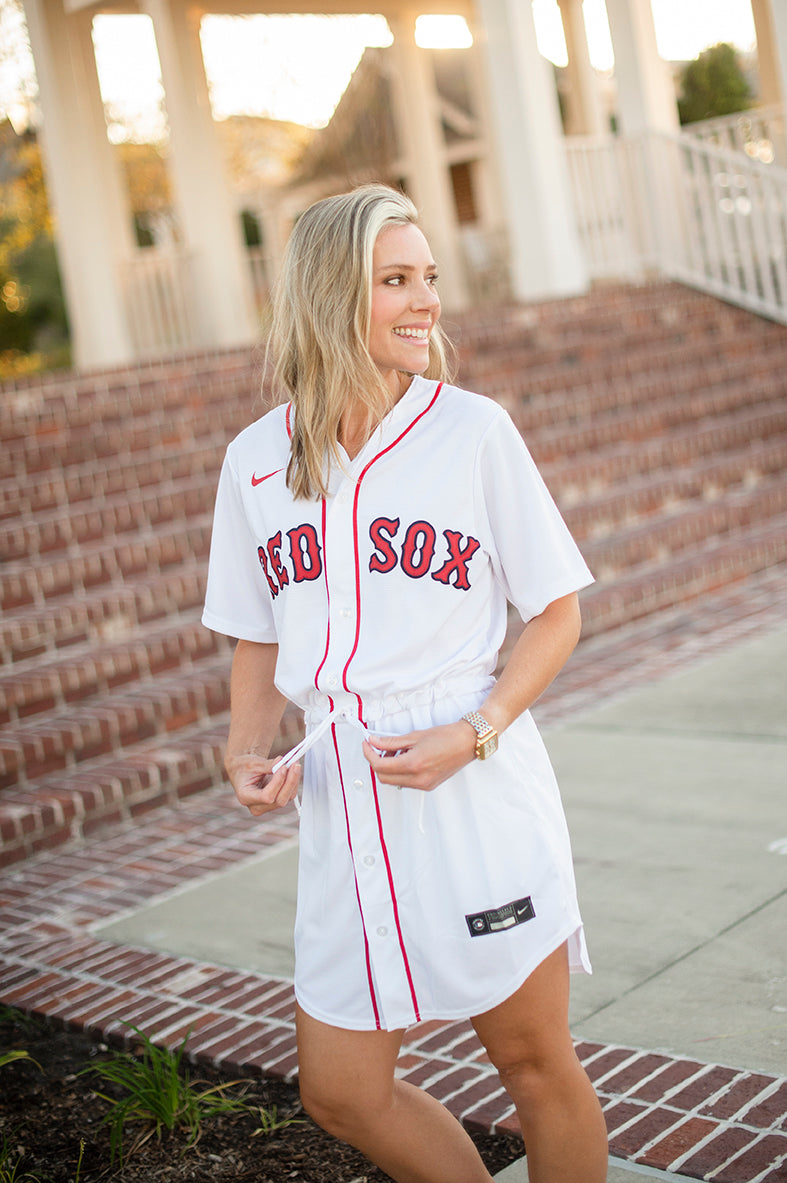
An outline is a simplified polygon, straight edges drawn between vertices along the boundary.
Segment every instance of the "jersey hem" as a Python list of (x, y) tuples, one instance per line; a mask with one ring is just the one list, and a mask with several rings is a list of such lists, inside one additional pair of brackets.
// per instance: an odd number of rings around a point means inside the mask
[(584, 935), (584, 926), (581, 921), (560, 929), (555, 936), (535, 958), (528, 961), (524, 970), (521, 966), (516, 976), (499, 992), (470, 1009), (466, 1007), (455, 1010), (438, 1009), (430, 1010), (419, 1009), (419, 1018), (387, 1026), (384, 1021), (379, 1027), (374, 1021), (362, 1022), (351, 1022), (318, 1010), (305, 1003), (296, 985), (294, 991), (296, 999), (302, 1010), (312, 1018), (329, 1026), (351, 1031), (400, 1030), (411, 1028), (428, 1021), (465, 1021), (481, 1015), (503, 1003), (515, 993), (540, 964), (563, 944), (569, 941), (569, 970), (571, 974), (580, 973), (592, 974), (592, 968), (585, 948)]

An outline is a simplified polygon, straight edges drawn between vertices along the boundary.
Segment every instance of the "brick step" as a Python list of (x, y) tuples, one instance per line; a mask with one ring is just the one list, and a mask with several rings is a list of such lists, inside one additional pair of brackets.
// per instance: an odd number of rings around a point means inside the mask
[(111, 643), (74, 646), (49, 659), (35, 658), (0, 673), (0, 728), (46, 712), (73, 709), (78, 704), (100, 695), (108, 695), (121, 687), (174, 670), (187, 669), (197, 662), (214, 654), (231, 652), (232, 642), (201, 626), (199, 608), (187, 614), (166, 617)]
[(120, 755), (125, 747), (144, 739), (168, 736), (182, 728), (200, 722), (207, 725), (212, 716), (228, 709), (230, 655), (225, 647), (219, 652), (195, 661), (187, 668), (140, 680), (133, 685), (98, 696), (64, 710), (56, 710), (0, 729), (0, 790), (17, 785), (26, 786), (42, 777), (71, 768), (99, 756)]
[[(183, 411), (200, 406), (209, 398), (219, 400), (246, 388), (251, 398), (259, 386), (260, 369), (251, 351), (245, 348), (200, 353), (105, 371), (75, 372), (36, 375), (3, 384), (4, 400), (12, 416), (5, 433), (20, 439), (35, 431), (44, 436), (70, 423), (88, 424), (102, 418), (131, 420), (156, 408)], [(248, 386), (249, 374), (255, 378), (252, 386)]]
[[(453, 317), (448, 330), (463, 351), (496, 349), (515, 336), (526, 332), (539, 333), (559, 332), (565, 340), (575, 333), (579, 335), (598, 334), (604, 336), (635, 332), (643, 327), (651, 332), (661, 327), (668, 328), (677, 333), (690, 326), (700, 333), (708, 333), (716, 329), (729, 334), (749, 325), (745, 311), (680, 284), (655, 282), (643, 284), (597, 284), (587, 293), (580, 296), (522, 305), (511, 305), (474, 309), (472, 317)], [(780, 327), (762, 318), (757, 318), (750, 331), (766, 336)]]
[(121, 585), (134, 576), (154, 578), (174, 566), (208, 556), (213, 514), (202, 514), (181, 523), (176, 530), (170, 522), (143, 535), (117, 542), (111, 539), (85, 546), (75, 553), (52, 557), (46, 562), (31, 565), (20, 561), (7, 564), (0, 573), (0, 608), (4, 612), (22, 608), (44, 607), (52, 598), (73, 595), (78, 596), (100, 585)]
[(118, 494), (69, 508), (64, 507), (11, 523), (0, 523), (0, 549), (8, 561), (43, 558), (105, 539), (122, 540), (128, 535), (143, 534), (164, 525), (171, 527), (190, 521), (194, 515), (212, 513), (218, 475), (214, 474), (185, 478), (177, 483), (169, 481), (162, 486), (139, 492), (134, 496)]
[(566, 506), (581, 502), (586, 496), (615, 490), (618, 485), (627, 486), (641, 477), (682, 472), (716, 459), (740, 464), (748, 476), (750, 464), (752, 475), (759, 472), (759, 454), (772, 446), (781, 448), (785, 434), (772, 424), (769, 411), (764, 419), (747, 409), (739, 413), (663, 433), (652, 438), (638, 441), (634, 448), (627, 439), (599, 446), (582, 454), (556, 454), (552, 442), (541, 437), (532, 444), (532, 450), (547, 483), (561, 505)]
[(60, 597), (48, 597), (46, 603), (33, 607), (28, 606), (3, 614), (0, 620), (0, 667), (40, 659), (46, 655), (79, 645), (100, 646), (133, 634), (135, 629), (148, 629), (162, 618), (199, 609), (204, 599), (205, 585), (205, 561), (192, 558), (155, 574), (144, 573), (121, 583), (103, 584), (73, 596), (68, 587)]
[[(583, 636), (590, 637), (646, 617), (663, 609), (678, 606), (701, 595), (738, 582), (749, 576), (787, 562), (787, 513), (778, 517), (758, 523), (748, 529), (694, 546), (662, 563), (650, 563), (620, 576), (610, 583), (599, 582), (582, 592)], [(518, 633), (515, 629), (513, 637), (507, 640), (508, 647)]]
[[(580, 592), (582, 614), (582, 638), (588, 639), (668, 609), (676, 608), (700, 596), (740, 582), (750, 576), (787, 562), (787, 513), (754, 525), (749, 529), (706, 541), (664, 561), (653, 561), (620, 575), (611, 582), (599, 581)], [(510, 606), (508, 630), (500, 655), (499, 668), (503, 666), (523, 627), (515, 609)]]
[(599, 582), (610, 582), (647, 564), (677, 560), (684, 552), (706, 544), (712, 540), (748, 530), (762, 523), (787, 513), (787, 472), (780, 472), (775, 476), (767, 478), (754, 487), (740, 489), (712, 502), (676, 507), (672, 513), (635, 523), (627, 528), (619, 529), (603, 538), (583, 537), (573, 521), (573, 510), (566, 513), (567, 523), (577, 539), (588, 564)]
[(41, 479), (50, 472), (98, 460), (107, 465), (118, 462), (118, 458), (144, 454), (152, 448), (167, 448), (172, 452), (182, 449), (188, 452), (198, 443), (215, 438), (218, 431), (228, 439), (248, 423), (251, 416), (250, 399), (227, 399), (215, 404), (205, 403), (177, 416), (159, 407), (133, 419), (106, 421), (98, 419), (86, 424), (65, 424), (44, 439), (35, 434), (23, 440), (5, 439), (6, 447), (0, 455), (0, 481), (23, 481)]
[(219, 469), (228, 438), (226, 432), (216, 432), (211, 436), (190, 447), (173, 450), (169, 447), (156, 447), (128, 456), (122, 455), (111, 461), (90, 461), (56, 468), (21, 483), (16, 478), (0, 481), (0, 520), (14, 518), (24, 514), (40, 514), (120, 495), (127, 495), (198, 477), (210, 478), (217, 483)]
[(547, 427), (533, 435), (525, 430), (523, 434), (539, 466), (562, 465), (577, 472), (585, 459), (592, 462), (596, 454), (614, 452), (615, 448), (630, 448), (635, 466), (641, 451), (657, 448), (663, 442), (670, 467), (675, 463), (671, 449), (673, 445), (688, 451), (692, 438), (697, 439), (694, 456), (705, 454), (711, 449), (722, 450), (740, 447), (742, 443), (766, 440), (787, 430), (787, 405), (783, 397), (761, 406), (745, 407), (741, 410), (730, 409), (727, 414), (705, 415), (692, 418), (685, 415), (677, 404), (654, 406), (651, 412), (624, 412), (588, 422)]
[[(627, 336), (605, 343), (594, 341), (570, 346), (561, 342), (549, 350), (535, 347), (523, 339), (490, 352), (475, 364), (462, 359), (461, 379), (464, 384), (483, 391), (493, 391), (499, 397), (523, 397), (532, 392), (559, 393), (569, 386), (611, 385), (622, 388), (633, 381), (640, 385), (644, 382), (663, 384), (674, 375), (679, 381), (693, 384), (702, 374), (709, 385), (724, 379), (728, 372), (738, 375), (768, 373), (783, 367), (787, 349), (786, 331), (782, 337), (759, 339), (742, 334), (733, 338), (676, 340), (668, 337), (632, 342)], [(640, 397), (640, 390), (632, 388), (627, 397)]]
[[(150, 810), (164, 806), (173, 807), (182, 799), (209, 788), (225, 786), (229, 801), (233, 795), (223, 770), (223, 754), (229, 726), (229, 712), (219, 712), (206, 723), (184, 728), (172, 736), (147, 739), (127, 746), (123, 753), (83, 762), (76, 767), (38, 778), (36, 784), (25, 788), (10, 788), (0, 793), (0, 868), (30, 856), (134, 820)], [(287, 708), (271, 755), (282, 754), (297, 743), (303, 734), (301, 713), (291, 706)]]
[(594, 373), (584, 366), (576, 376), (565, 368), (534, 371), (521, 364), (511, 375), (498, 372), (491, 375), (483, 389), (514, 414), (520, 413), (532, 422), (568, 421), (617, 410), (646, 408), (654, 401), (680, 402), (686, 395), (707, 396), (709, 392), (728, 403), (731, 392), (740, 392), (741, 404), (756, 402), (760, 398), (776, 398), (783, 390), (783, 375), (787, 359), (787, 347), (767, 358), (757, 357), (757, 362), (718, 354), (698, 356), (696, 350), (687, 359), (663, 358), (658, 360), (636, 359), (638, 363), (620, 372)]
[(577, 538), (603, 538), (644, 519), (656, 523), (663, 514), (672, 514), (689, 503), (717, 501), (731, 492), (754, 488), (767, 478), (776, 476), (787, 470), (787, 433), (766, 441), (758, 440), (737, 452), (707, 455), (678, 468), (649, 467), (640, 472), (640, 464), (634, 465), (628, 479), (612, 484), (588, 480), (587, 486), (567, 485), (557, 479), (548, 481), (563, 513)]

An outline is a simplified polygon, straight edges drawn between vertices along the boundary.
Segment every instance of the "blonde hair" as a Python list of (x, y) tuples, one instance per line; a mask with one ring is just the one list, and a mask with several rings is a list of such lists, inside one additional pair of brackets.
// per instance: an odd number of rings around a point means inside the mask
[[(327, 495), (326, 460), (339, 463), (337, 443), (341, 417), (352, 400), (366, 407), (370, 430), (390, 411), (393, 398), (368, 350), (372, 289), (372, 255), (378, 235), (390, 225), (418, 224), (417, 209), (406, 195), (381, 184), (363, 186), (349, 193), (317, 201), (299, 218), (286, 248), (281, 274), (275, 289), (268, 351), (274, 360), (273, 379), (276, 386), (293, 403), (294, 411), (287, 484), (295, 497), (311, 499)], [(449, 376), (446, 339), (436, 324), (431, 334), (426, 377), (443, 380)]]

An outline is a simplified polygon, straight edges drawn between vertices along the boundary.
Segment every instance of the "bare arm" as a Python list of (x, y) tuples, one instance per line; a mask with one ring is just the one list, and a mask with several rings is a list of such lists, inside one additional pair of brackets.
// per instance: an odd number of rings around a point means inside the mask
[[(528, 623), (516, 643), (501, 676), (480, 709), (480, 713), (500, 734), (540, 696), (564, 665), (578, 641), (581, 623), (577, 594), (573, 593), (550, 603), (543, 612)], [(364, 745), (364, 750), (371, 767), (382, 783), (400, 785), (425, 790), (434, 788), (475, 758), (475, 731), (465, 720), (454, 723)], [(397, 751), (401, 755), (385, 755)]]
[(287, 701), (274, 685), (274, 678), (278, 648), (276, 644), (262, 644), (240, 640), (234, 654), (231, 677), (231, 722), (225, 757), (225, 767), (238, 799), (255, 816), (285, 806), (296, 796), (300, 779), (300, 764), (271, 773), (274, 762), (268, 758), (268, 754), (276, 736)]

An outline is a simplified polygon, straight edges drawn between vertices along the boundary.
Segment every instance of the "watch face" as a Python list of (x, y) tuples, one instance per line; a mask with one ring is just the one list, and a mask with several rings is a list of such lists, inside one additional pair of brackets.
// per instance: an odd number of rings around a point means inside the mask
[(485, 759), (492, 755), (497, 750), (498, 742), (498, 735), (494, 732), (486, 738), (479, 740), (477, 747), (477, 757), (480, 759)]

